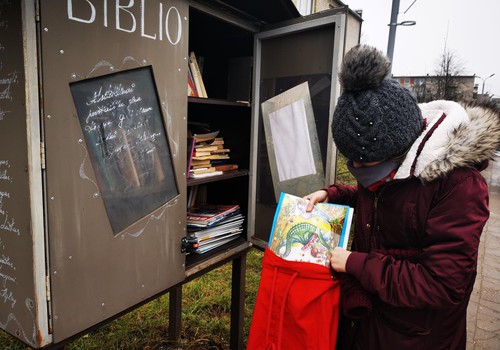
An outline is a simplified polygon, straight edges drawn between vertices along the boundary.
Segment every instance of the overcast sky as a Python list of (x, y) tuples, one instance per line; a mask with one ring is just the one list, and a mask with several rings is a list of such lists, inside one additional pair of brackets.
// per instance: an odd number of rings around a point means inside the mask
[[(437, 67), (437, 61), (441, 58), (445, 45), (464, 65), (463, 75), (476, 75), (486, 79), (484, 91), (494, 95), (500, 98), (500, 0), (415, 0), (400, 0), (398, 23), (407, 20), (412, 20), (417, 22), (415, 26), (397, 26), (393, 62), (393, 75), (433, 75)], [(364, 21), (362, 27), (361, 43), (373, 45), (386, 53), (387, 49), (392, 0), (341, 0), (353, 10), (362, 9)], [(478, 93), (482, 92), (483, 80), (477, 78), (475, 83), (479, 85)], [(487, 79), (493, 72), (495, 76)]]

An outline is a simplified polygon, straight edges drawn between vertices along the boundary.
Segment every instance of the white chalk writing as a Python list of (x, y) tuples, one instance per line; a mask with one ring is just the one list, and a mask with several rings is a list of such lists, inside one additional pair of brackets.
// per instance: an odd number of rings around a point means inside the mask
[(126, 106), (120, 101), (112, 101), (109, 105), (99, 106), (95, 109), (89, 111), (86, 121), (87, 123), (91, 118), (95, 117), (112, 112), (118, 108)]
[(15, 268), (13, 263), (10, 258), (11, 257), (5, 256), (3, 253), (0, 259), (0, 270), (3, 266), (7, 266), (15, 270), (17, 268)]
[[(114, 29), (120, 31), (132, 34), (140, 31), (140, 36), (152, 40), (164, 41), (166, 39), (171, 45), (177, 45), (181, 40), (183, 31), (181, 17), (179, 12), (176, 7), (171, 7), (165, 12), (163, 3), (159, 2), (154, 6), (146, 5), (146, 0), (138, 0), (140, 1), (129, 0), (127, 4), (123, 4), (119, 1), (115, 1), (115, 6), (110, 7), (114, 14)], [(98, 11), (102, 11), (103, 27), (109, 27), (108, 9), (107, 2), (103, 2), (99, 7), (94, 4), (101, 1), (81, 0), (67, 0), (67, 11), (68, 19), (73, 21), (90, 25), (95, 23)], [(156, 33), (146, 33), (146, 28), (157, 28)], [(76, 14), (76, 8), (87, 8)], [(156, 21), (152, 25), (146, 21)], [(72, 6), (77, 2), (79, 6)], [(138, 10), (140, 14), (135, 14)], [(122, 23), (127, 23), (127, 27)]]
[(10, 193), (6, 192), (0, 191), (0, 214), (5, 215), (6, 212), (5, 211), (3, 208), (3, 199), (4, 197), (8, 198), (10, 197)]
[(7, 74), (6, 77), (0, 77), (0, 100), (12, 100), (13, 98), (11, 92), (11, 86), (12, 84), (16, 84), (19, 82), (18, 79), (18, 73), (15, 71), (12, 72)]
[[(10, 181), (11, 177), (8, 175), (7, 170), (5, 167), (7, 168), (11, 167), (8, 160), (0, 160), (0, 180), (6, 181)], [(0, 190), (0, 215), (5, 215), (7, 211), (3, 209), (4, 202), (4, 198), (10, 198), (10, 193), (6, 191), (2, 190)], [(1, 217), (0, 220), (1, 222)]]
[(87, 105), (90, 105), (102, 102), (106, 100), (115, 98), (132, 92), (134, 87), (135, 87), (135, 83), (134, 85), (133, 82), (129, 88), (125, 88), (120, 84), (116, 86), (110, 86), (108, 91), (107, 89), (103, 94), (102, 90), (102, 86), (96, 93), (95, 91), (93, 97), (88, 103), (87, 101)]
[(11, 282), (15, 283), (16, 282), (16, 278), (0, 272), (0, 279), (3, 279), (3, 286), (5, 287), (7, 283), (7, 282)]
[(154, 142), (164, 134), (149, 129), (149, 120), (151, 113), (154, 113), (154, 107), (150, 106), (136, 91), (136, 84), (132, 82), (128, 84), (122, 83), (116, 85), (110, 84), (105, 88), (100, 86), (98, 90), (91, 93), (91, 97), (85, 104), (90, 107), (86, 115), (84, 130), (92, 135), (92, 142), (99, 151), (104, 159), (123, 159), (122, 152), (126, 152), (127, 155), (134, 154), (133, 159), (152, 153), (156, 147)]
[(10, 302), (11, 304), (11, 308), (15, 308), (14, 307), (17, 301), (13, 295), (12, 291), (10, 291), (6, 288), (5, 288), (1, 290), (0, 291), (0, 298), (2, 298), (4, 303)]
[(4, 120), (7, 114), (11, 112), (9, 111), (7, 111), (0, 109), (0, 121)]
[(20, 229), (16, 227), (14, 218), (11, 218), (9, 221), (9, 216), (10, 215), (6, 214), (3, 223), (0, 222), (0, 230), (4, 230), (10, 232), (12, 232), (18, 235), (19, 237), (20, 233)]
[(11, 178), (7, 173), (7, 169), (3, 169), (5, 170), (0, 170), (0, 180), (4, 180), (9, 181), (11, 180)]

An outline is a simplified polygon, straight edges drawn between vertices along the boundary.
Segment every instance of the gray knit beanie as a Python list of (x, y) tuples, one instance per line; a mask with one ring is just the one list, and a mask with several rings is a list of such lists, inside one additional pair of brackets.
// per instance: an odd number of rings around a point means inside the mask
[(343, 91), (337, 103), (333, 116), (332, 128), (333, 138), (338, 149), (344, 156), (353, 161), (365, 163), (390, 159), (403, 154), (407, 151), (419, 135), (423, 126), (423, 119), (415, 97), (412, 93), (394, 80), (387, 78), (392, 64), (378, 49), (365, 45), (358, 45), (350, 50), (345, 56), (339, 76)]

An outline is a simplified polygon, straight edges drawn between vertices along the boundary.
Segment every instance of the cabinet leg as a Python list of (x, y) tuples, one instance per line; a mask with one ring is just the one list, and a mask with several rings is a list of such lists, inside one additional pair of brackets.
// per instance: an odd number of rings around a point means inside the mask
[(182, 293), (182, 285), (177, 287), (173, 287), (169, 292), (169, 324), (168, 328), (169, 338), (170, 341), (177, 341), (180, 339), (181, 331)]
[(244, 341), (243, 336), (245, 309), (245, 286), (246, 264), (246, 253), (241, 256), (233, 260), (232, 267), (231, 315), (230, 336), (230, 350), (240, 350), (244, 349)]

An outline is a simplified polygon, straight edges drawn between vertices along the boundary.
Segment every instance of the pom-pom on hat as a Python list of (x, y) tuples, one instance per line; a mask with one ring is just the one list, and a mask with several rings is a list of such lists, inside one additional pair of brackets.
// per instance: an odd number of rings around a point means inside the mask
[(332, 128), (333, 138), (337, 147), (342, 154), (350, 160), (363, 163), (387, 160), (404, 154), (410, 147), (420, 134), (423, 126), (423, 119), (415, 97), (411, 92), (392, 79), (388, 78), (391, 67), (391, 63), (382, 52), (375, 48), (365, 45), (358, 45), (348, 51), (344, 58), (339, 75), (339, 80), (344, 90), (338, 100), (333, 116)]

